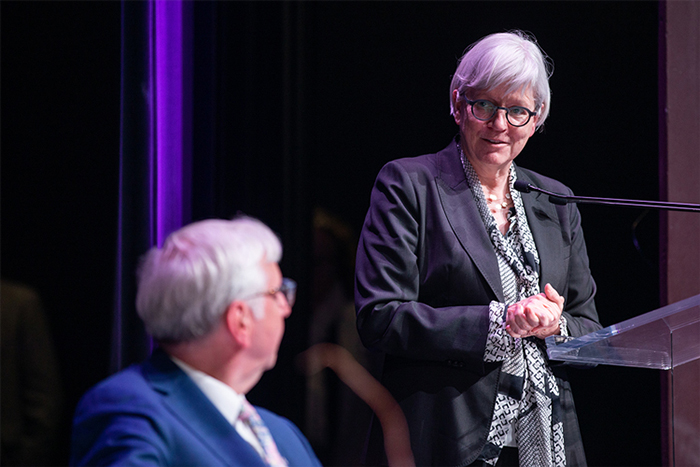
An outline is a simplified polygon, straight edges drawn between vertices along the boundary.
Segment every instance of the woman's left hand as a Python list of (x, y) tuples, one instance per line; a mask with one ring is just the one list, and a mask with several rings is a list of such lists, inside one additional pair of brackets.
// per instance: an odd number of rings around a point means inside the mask
[(545, 287), (544, 292), (527, 298), (508, 307), (506, 315), (506, 330), (513, 338), (521, 338), (533, 336), (543, 339), (549, 336), (559, 334), (559, 321), (563, 310), (564, 298), (548, 283)]

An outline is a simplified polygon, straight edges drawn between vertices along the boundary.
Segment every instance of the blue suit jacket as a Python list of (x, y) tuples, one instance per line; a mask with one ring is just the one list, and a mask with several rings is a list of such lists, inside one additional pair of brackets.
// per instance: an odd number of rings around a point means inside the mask
[[(132, 366), (100, 383), (83, 397), (76, 410), (72, 434), (71, 465), (132, 465), (265, 466), (264, 462), (255, 450), (236, 431), (187, 375), (161, 351), (156, 351), (153, 356), (142, 364)], [(269, 411), (256, 407), (272, 435), (282, 456), (286, 458), (291, 466), (317, 466), (321, 465), (305, 437), (292, 422)]]

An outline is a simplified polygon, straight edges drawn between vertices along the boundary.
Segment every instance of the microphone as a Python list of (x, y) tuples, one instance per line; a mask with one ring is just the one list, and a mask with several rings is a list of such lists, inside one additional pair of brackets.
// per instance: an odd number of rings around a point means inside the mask
[(572, 196), (551, 192), (521, 180), (516, 180), (513, 187), (518, 191), (523, 193), (538, 192), (549, 196), (549, 201), (554, 204), (561, 205), (565, 205), (569, 203), (596, 204), (647, 208), (669, 210), (692, 212), (700, 212), (700, 205), (696, 204), (655, 201), (634, 200), (624, 199)]
[(521, 180), (516, 180), (514, 183), (514, 188), (518, 191), (524, 193), (530, 193), (533, 186)]

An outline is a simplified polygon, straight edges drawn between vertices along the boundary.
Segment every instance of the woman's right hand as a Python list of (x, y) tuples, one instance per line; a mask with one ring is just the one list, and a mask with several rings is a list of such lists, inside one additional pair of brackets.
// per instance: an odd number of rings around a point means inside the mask
[(544, 292), (527, 298), (508, 307), (506, 315), (506, 330), (513, 338), (521, 338), (533, 336), (543, 339), (551, 335), (560, 334), (559, 323), (564, 303), (564, 299), (550, 284), (546, 284)]

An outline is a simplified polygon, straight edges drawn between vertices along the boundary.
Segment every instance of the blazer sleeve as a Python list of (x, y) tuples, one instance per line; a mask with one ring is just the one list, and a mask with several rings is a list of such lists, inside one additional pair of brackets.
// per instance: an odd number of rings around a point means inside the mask
[[(476, 371), (483, 372), (483, 357), (488, 329), (488, 310), (489, 296), (481, 291), (481, 300), (468, 300), (460, 295), (446, 297), (447, 284), (439, 283), (440, 270), (445, 268), (439, 255), (445, 256), (458, 249), (466, 257), (442, 212), (435, 176), (425, 158), (415, 158), (389, 162), (379, 173), (372, 191), (370, 204), (361, 235), (357, 251), (355, 293), (358, 331), (364, 345), (371, 349), (410, 359), (463, 362)], [(463, 269), (460, 273), (460, 287), (471, 288), (471, 278)], [(471, 289), (483, 289), (482, 284)]]
[[(563, 313), (567, 321), (567, 325), (570, 336), (579, 337), (603, 328), (600, 324), (598, 315), (594, 300), (597, 288), (590, 270), (586, 244), (581, 226), (581, 217), (578, 209), (575, 204), (571, 203), (562, 208), (566, 209), (566, 217), (570, 234), (571, 248), (571, 255), (569, 259), (567, 281), (564, 295), (566, 300)], [(574, 194), (567, 187), (568, 194)]]
[[(534, 235), (541, 261), (541, 275), (540, 280), (542, 287), (548, 281), (565, 299), (563, 314), (567, 321), (569, 336), (578, 337), (601, 329), (594, 299), (597, 288), (590, 270), (588, 253), (581, 223), (581, 217), (577, 204), (553, 205), (545, 195), (531, 194), (523, 198), (530, 225)], [(526, 169), (518, 168), (518, 176), (550, 191), (572, 195), (572, 190), (559, 182)]]

